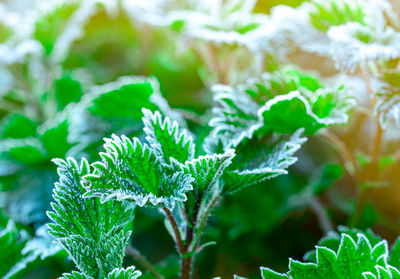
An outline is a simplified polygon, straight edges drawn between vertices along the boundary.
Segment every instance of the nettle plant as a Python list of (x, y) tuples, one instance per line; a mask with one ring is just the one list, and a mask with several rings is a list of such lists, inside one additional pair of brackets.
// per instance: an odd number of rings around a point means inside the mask
[[(78, 269), (62, 278), (197, 278), (195, 261), (201, 251), (215, 242), (204, 242), (202, 236), (215, 209), (226, 198), (248, 188), (271, 186), (266, 180), (292, 173), (288, 170), (298, 159), (294, 156), (308, 137), (328, 150), (330, 144), (337, 153), (332, 164), (316, 166), (322, 160), (307, 148), (299, 156), (302, 164), (291, 169), (309, 176), (300, 191), (288, 190), (287, 206), (310, 208), (317, 218), (322, 232), (327, 234), (313, 251), (304, 256), (304, 262), (290, 260), (288, 273), (280, 273), (261, 267), (263, 278), (400, 278), (400, 245), (397, 240), (390, 251), (386, 241), (370, 232), (341, 227), (334, 233), (336, 224), (345, 223), (350, 227), (368, 227), (376, 224), (398, 234), (400, 230), (377, 204), (373, 204), (373, 214), (368, 215), (373, 195), (387, 185), (396, 185), (400, 154), (397, 150), (398, 140), (400, 92), (400, 10), (398, 1), (353, 0), (304, 1), (297, 7), (279, 5), (261, 13), (262, 1), (233, 0), (223, 1), (135, 1), (75, 1), (50, 1), (33, 10), (30, 17), (7, 11), (8, 4), (0, 4), (0, 206), (6, 217), (0, 216), (0, 277), (15, 278), (46, 261), (64, 262), (67, 251)], [(135, 236), (134, 218), (137, 207), (143, 207), (159, 213), (165, 220), (165, 227), (175, 243), (180, 265), (179, 271), (152, 265), (130, 242)], [(57, 176), (50, 162), (52, 158), (58, 169), (59, 180), (55, 186), (47, 230), (60, 246), (52, 244), (43, 225), (49, 207), (52, 184)], [(171, 109), (165, 99), (172, 101), (175, 91), (179, 91), (184, 100), (173, 104), (181, 110)], [(143, 270), (124, 265), (125, 254), (133, 257)], [(184, 108), (188, 100), (201, 108), (196, 112)], [(106, 139), (103, 152), (99, 152), (102, 137)], [(348, 188), (354, 191), (353, 198), (346, 197)], [(161, 79), (137, 77), (153, 74)], [(164, 100), (160, 87), (169, 92)], [(63, 266), (55, 272), (61, 273), (70, 268)]]
[[(266, 147), (259, 158), (245, 153), (236, 155), (234, 148), (218, 153), (198, 155), (201, 151), (194, 143), (188, 131), (179, 127), (177, 122), (161, 115), (159, 111), (153, 112), (143, 108), (143, 118), (145, 142), (136, 138), (130, 139), (125, 136), (114, 136), (105, 139), (104, 152), (99, 153), (103, 160), (90, 164), (83, 158), (80, 164), (71, 158), (66, 160), (54, 159), (59, 168), (60, 182), (55, 185), (53, 211), (47, 214), (55, 223), (49, 224), (50, 232), (70, 254), (80, 272), (64, 276), (85, 276), (89, 278), (135, 278), (139, 273), (132, 270), (121, 271), (122, 260), (131, 233), (129, 229), (133, 219), (133, 210), (135, 206), (157, 207), (165, 216), (167, 229), (175, 241), (181, 264), (181, 278), (191, 278), (194, 258), (203, 248), (212, 243), (201, 243), (201, 234), (213, 209), (224, 196), (284, 173), (288, 167), (297, 160), (293, 155), (305, 140), (297, 131), (287, 140), (269, 134), (259, 138), (254, 136), (247, 140), (263, 140)], [(158, 279), (163, 277), (151, 268), (151, 270)], [(115, 277), (115, 273), (122, 274), (127, 277)], [(248, 142), (247, 147), (252, 148)]]

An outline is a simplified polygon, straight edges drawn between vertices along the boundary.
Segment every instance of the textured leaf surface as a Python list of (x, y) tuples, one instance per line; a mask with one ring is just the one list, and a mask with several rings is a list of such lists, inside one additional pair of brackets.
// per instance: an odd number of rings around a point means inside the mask
[(236, 159), (229, 170), (225, 172), (223, 177), (224, 183), (224, 192), (231, 194), (249, 186), (260, 183), (266, 180), (283, 174), (287, 174), (287, 168), (296, 162), (297, 158), (293, 156), (300, 148), (302, 144), (306, 141), (306, 138), (302, 137), (302, 129), (294, 133), (288, 140), (282, 139), (270, 147), (267, 148), (256, 141), (254, 142), (244, 143), (238, 146), (238, 155)]
[(186, 213), (191, 221), (193, 216), (202, 203), (206, 203), (207, 199), (206, 197), (214, 195), (221, 191), (220, 179), (224, 174), (231, 163), (235, 155), (234, 150), (232, 149), (222, 154), (218, 154), (201, 156), (195, 159), (186, 162), (184, 166), (182, 166), (185, 173), (190, 175), (193, 179), (192, 186), (193, 184), (193, 190), (188, 193), (188, 198), (185, 203)]
[(137, 270), (136, 271), (134, 266), (132, 266), (125, 269), (126, 268), (118, 268), (109, 273), (107, 278), (110, 279), (135, 279), (141, 276), (141, 272)]
[(348, 1), (342, 0), (340, 1), (313, 1), (314, 9), (311, 10), (309, 14), (310, 16), (310, 21), (313, 26), (318, 29), (325, 32), (329, 30), (330, 27), (334, 26), (338, 26), (344, 24), (348, 22), (358, 22), (365, 25), (364, 20), (365, 14), (361, 5), (356, 1)]
[(100, 154), (103, 160), (93, 164), (95, 172), (84, 177), (88, 187), (88, 192), (84, 195), (87, 197), (100, 196), (103, 202), (110, 199), (125, 200), (131, 200), (141, 207), (148, 203), (155, 205), (163, 205), (169, 208), (173, 208), (176, 201), (181, 201), (186, 200), (185, 192), (192, 189), (191, 183), (193, 179), (181, 171), (175, 172), (160, 162), (161, 158), (158, 158), (150, 148), (145, 144), (141, 144), (137, 138), (133, 138), (133, 142), (124, 136), (120, 137), (113, 135), (112, 139), (106, 139), (106, 144), (104, 145), (106, 152)]
[(90, 166), (84, 158), (79, 165), (75, 160), (70, 158), (65, 161), (60, 159), (53, 160), (58, 166), (58, 172), (60, 177), (60, 181), (56, 183), (53, 197), (55, 201), (52, 205), (53, 211), (48, 212), (48, 216), (54, 222), (48, 225), (50, 230), (49, 233), (58, 240), (63, 247), (68, 251), (78, 268), (88, 277), (101, 278), (116, 268), (120, 268), (122, 264), (125, 248), (131, 232), (126, 230), (126, 226), (133, 218), (133, 209), (127, 205), (116, 201), (109, 201), (102, 204), (98, 198), (86, 199), (82, 197), (85, 190), (81, 184), (82, 177), (86, 175), (90, 172)]
[(156, 156), (161, 157), (166, 163), (170, 164), (170, 158), (172, 157), (181, 163), (193, 159), (195, 150), (192, 138), (188, 136), (186, 130), (180, 130), (177, 122), (175, 121), (171, 122), (167, 116), (163, 120), (159, 111), (152, 113), (150, 110), (142, 109), (144, 115), (143, 120), (144, 126), (144, 130), (147, 140), (154, 151)]
[(330, 89), (323, 86), (317, 78), (292, 69), (286, 69), (269, 74), (265, 72), (260, 79), (249, 79), (246, 84), (239, 85), (235, 88), (228, 86), (214, 86), (216, 106), (213, 110), (215, 115), (211, 120), (209, 124), (213, 129), (205, 141), (204, 149), (208, 152), (217, 152), (235, 147), (245, 140), (252, 138), (254, 134), (261, 136), (273, 133), (293, 133), (303, 127), (305, 134), (314, 134), (320, 129), (331, 125), (342, 124), (348, 121), (347, 111), (354, 104), (354, 100), (349, 96), (347, 91), (340, 87)]
[(223, 154), (218, 154), (201, 156), (191, 161), (186, 162), (184, 168), (185, 172), (191, 175), (194, 179), (193, 186), (195, 191), (199, 193), (203, 193), (209, 191), (211, 187), (215, 184), (222, 175), (227, 167), (231, 164), (233, 157), (234, 159), (235, 154), (233, 149), (232, 149)]
[(305, 263), (290, 259), (289, 272), (285, 274), (281, 274), (273, 271), (267, 268), (262, 268), (263, 279), (276, 279), (291, 278), (295, 279), (304, 278), (358, 278), (362, 279), (395, 278), (400, 278), (400, 272), (394, 267), (388, 264), (389, 253), (387, 241), (383, 240), (377, 241), (376, 237), (370, 234), (369, 237), (360, 232), (352, 231), (357, 234), (352, 236), (343, 232), (340, 236), (339, 247), (333, 249), (323, 246), (316, 246), (316, 262)]
[(205, 140), (205, 150), (210, 153), (219, 152), (219, 145), (225, 150), (236, 147), (244, 138), (251, 138), (254, 132), (261, 124), (257, 112), (259, 108), (257, 104), (253, 102), (249, 96), (241, 92), (235, 92), (231, 86), (217, 85), (213, 87), (214, 94), (216, 94), (214, 98), (217, 106), (213, 108), (214, 116), (209, 124), (213, 129), (210, 136)]

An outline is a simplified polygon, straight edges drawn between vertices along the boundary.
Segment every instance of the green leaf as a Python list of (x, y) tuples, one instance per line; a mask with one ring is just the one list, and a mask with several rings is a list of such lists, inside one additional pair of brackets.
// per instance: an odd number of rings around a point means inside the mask
[(135, 83), (123, 85), (119, 88), (101, 94), (93, 99), (88, 108), (89, 112), (94, 115), (102, 118), (111, 119), (124, 119), (127, 121), (137, 121), (141, 119), (142, 115), (141, 108), (147, 108), (153, 110), (157, 108), (151, 101), (150, 98), (153, 92), (152, 85), (148, 82), (143, 82), (141, 83)]
[(225, 186), (224, 189), (225, 193), (229, 194), (233, 194), (245, 188), (262, 182), (269, 179), (283, 174), (287, 174), (287, 171), (278, 169), (268, 168), (261, 168), (252, 170), (234, 171), (227, 171), (224, 175), (224, 182)]
[(58, 108), (60, 111), (65, 108), (68, 104), (73, 102), (78, 103), (81, 98), (83, 94), (82, 87), (81, 89), (81, 84), (77, 81), (71, 78), (71, 77), (67, 75), (65, 76), (64, 76), (60, 79), (56, 80), (54, 85), (55, 89), (55, 97), (57, 102)]
[(140, 206), (151, 204), (155, 206), (165, 206), (171, 209), (174, 207), (176, 201), (182, 201), (186, 200), (186, 192), (192, 189), (191, 184), (192, 180), (191, 176), (183, 173), (183, 171), (174, 171), (160, 163), (160, 159), (155, 154), (146, 144), (141, 144), (137, 138), (133, 138), (133, 142), (124, 136), (120, 137), (113, 135), (111, 139), (105, 139), (106, 142), (104, 146), (106, 153), (99, 153), (103, 161), (92, 164), (96, 171), (91, 174), (85, 176), (84, 179), (88, 189), (84, 197), (101, 197), (102, 202), (112, 199), (123, 200), (129, 200)]
[(368, 155), (361, 152), (357, 152), (356, 157), (357, 162), (358, 164), (361, 168), (365, 168), (367, 166), (371, 164), (372, 160), (372, 158)]
[(307, 140), (301, 136), (303, 130), (298, 130), (288, 140), (281, 139), (276, 143), (269, 147), (266, 147), (264, 141), (260, 146), (260, 143), (256, 141), (245, 142), (238, 146), (236, 159), (233, 162), (229, 171), (225, 172), (223, 177), (224, 181), (224, 192), (227, 194), (232, 194), (242, 189), (262, 182), (282, 174), (287, 174), (287, 168), (296, 162), (298, 158), (294, 157), (294, 153), (298, 151), (303, 143)]
[(3, 23), (5, 22), (0, 22), (0, 43), (4, 43), (12, 37), (15, 31), (14, 29), (9, 26), (5, 24)]
[(134, 266), (132, 266), (125, 269), (126, 268), (119, 268), (115, 269), (110, 273), (108, 275), (107, 279), (135, 279), (141, 276), (142, 273), (139, 271), (137, 269), (136, 271)]
[[(396, 270), (387, 264), (388, 251), (386, 241), (382, 241), (373, 246), (364, 234), (358, 233), (356, 239), (344, 233), (341, 236), (340, 244), (337, 251), (324, 247), (316, 246), (316, 263), (304, 263), (290, 259), (289, 270), (287, 274), (287, 278), (299, 279), (302, 278), (358, 278), (362, 279), (366, 273), (373, 278), (381, 278), (382, 274), (390, 275), (386, 278), (399, 278), (391, 276), (391, 270)], [(283, 277), (274, 277), (277, 278), (285, 278)]]
[(84, 274), (84, 273), (74, 271), (71, 273), (65, 273), (58, 279), (93, 279), (93, 278)]
[[(341, 234), (345, 234), (351, 237), (356, 242), (359, 234), (363, 234), (367, 238), (371, 245), (375, 246), (382, 241), (382, 238), (376, 235), (369, 229), (365, 231), (360, 230), (355, 228), (350, 228), (343, 226), (338, 226), (338, 233), (334, 231), (331, 231), (324, 237), (319, 241), (318, 246), (323, 246), (335, 251), (339, 249), (341, 238)], [(315, 251), (310, 251), (304, 255), (304, 260), (316, 262), (316, 255)]]
[(193, 178), (193, 190), (188, 193), (188, 198), (185, 203), (186, 213), (189, 220), (192, 220), (195, 211), (199, 209), (201, 204), (207, 202), (206, 196), (210, 195), (212, 196), (221, 191), (220, 180), (224, 173), (231, 163), (235, 155), (234, 150), (232, 149), (222, 154), (218, 154), (201, 156), (185, 163), (185, 165), (181, 165), (185, 173), (189, 175)]
[(23, 258), (22, 253), (22, 249), (24, 248), (26, 241), (26, 236), (19, 231), (17, 229), (14, 222), (10, 220), (7, 225), (4, 229), (0, 230), (0, 276), (3, 278), (17, 278), (15, 277), (9, 277), (12, 275), (8, 273), (12, 268), (15, 265)]
[(54, 157), (59, 157), (63, 158), (71, 147), (73, 146), (68, 140), (68, 129), (69, 127), (68, 120), (64, 120), (60, 122), (56, 119), (55, 123), (45, 123), (40, 129), (44, 130), (40, 135), (40, 140), (43, 146), (46, 150), (49, 157), (53, 158)]
[(264, 126), (267, 131), (274, 131), (280, 133), (291, 133), (303, 127), (305, 129), (305, 133), (312, 134), (329, 124), (317, 116), (313, 111), (308, 101), (301, 95), (299, 91), (294, 91), (286, 95), (281, 95), (276, 97), (264, 105), (259, 112), (264, 121)]
[(46, 151), (43, 146), (37, 138), (28, 138), (24, 139), (12, 139), (4, 140), (0, 142), (0, 152), (12, 159), (19, 162), (26, 164), (33, 165), (47, 160), (47, 155)]
[[(64, 253), (61, 246), (53, 242), (53, 240), (48, 234), (45, 225), (36, 230), (35, 237), (27, 241), (21, 252), (21, 258), (13, 267), (9, 269), (7, 273), (3, 278), (20, 278), (22, 275), (29, 274), (30, 271), (38, 267), (43, 265), (45, 260), (51, 260), (64, 259), (67, 257), (67, 253)], [(24, 238), (21, 234), (19, 238)]]
[(47, 213), (53, 223), (48, 224), (50, 234), (57, 239), (60, 244), (66, 249), (81, 272), (82, 272), (88, 277), (103, 278), (116, 268), (121, 268), (125, 249), (131, 232), (125, 227), (133, 220), (133, 208), (126, 204), (116, 201), (110, 201), (102, 203), (98, 198), (87, 199), (82, 197), (85, 190), (81, 184), (82, 178), (91, 172), (91, 166), (84, 158), (79, 165), (73, 158), (68, 158), (66, 161), (59, 159), (52, 160), (58, 165), (58, 173), (60, 177), (60, 181), (56, 183), (53, 197), (55, 202), (51, 204), (53, 210)]
[(235, 148), (243, 141), (253, 138), (255, 134), (262, 137), (274, 133), (293, 133), (303, 127), (305, 134), (314, 134), (320, 129), (332, 125), (343, 124), (348, 121), (347, 111), (354, 104), (354, 100), (347, 93), (342, 86), (332, 89), (324, 87), (317, 78), (289, 68), (281, 71), (277, 71), (271, 74), (265, 73), (259, 78), (249, 79), (246, 84), (241, 84), (234, 88), (224, 85), (213, 86), (213, 90), (215, 95), (216, 105), (213, 110), (215, 115), (208, 124), (213, 128), (210, 134), (206, 139), (204, 149), (208, 152), (218, 152), (231, 148)]
[[(302, 262), (290, 259), (289, 267), (290, 271), (284, 274), (275, 272), (268, 268), (261, 268), (264, 279), (269, 278), (274, 279), (299, 279), (308, 278), (312, 279), (319, 278), (333, 279), (340, 278), (357, 278), (364, 279), (368, 278), (379, 279), (385, 278), (390, 279), (400, 278), (400, 274), (399, 270), (388, 262), (389, 254), (388, 246), (386, 241), (375, 235), (370, 230), (363, 234), (360, 230), (341, 227), (342, 232), (340, 235), (332, 231), (326, 238), (322, 239), (316, 249), (313, 253), (314, 257), (311, 262)], [(342, 231), (350, 232), (348, 234)]]
[(392, 156), (383, 156), (379, 158), (378, 165), (379, 170), (383, 170), (388, 167), (396, 163), (396, 159)]
[(193, 160), (195, 149), (192, 138), (188, 136), (186, 130), (180, 130), (177, 122), (175, 121), (171, 122), (167, 116), (163, 120), (159, 110), (153, 113), (147, 109), (141, 109), (144, 115), (143, 119), (144, 127), (143, 131), (146, 133), (146, 139), (149, 143), (156, 156), (161, 157), (167, 164), (171, 164), (171, 157), (181, 163), (184, 163), (189, 160)]
[(79, 1), (64, 1), (60, 4), (56, 4), (55, 8), (44, 14), (43, 14), (36, 20), (33, 35), (34, 39), (38, 40), (42, 45), (46, 55), (50, 54), (52, 51), (57, 39), (66, 27), (71, 16), (80, 6)]
[[(234, 91), (233, 87), (222, 85), (215, 85), (212, 89), (215, 95), (214, 98), (217, 106), (213, 108), (214, 116), (209, 123), (209, 124), (213, 129), (210, 136), (205, 139), (204, 148), (208, 153), (216, 153), (227, 150), (231, 148), (235, 148), (243, 139), (252, 137), (254, 132), (261, 126), (257, 112), (259, 109), (258, 105), (246, 94), (240, 91)], [(218, 147), (220, 144), (221, 148)]]
[(8, 117), (4, 118), (1, 126), (0, 137), (4, 139), (7, 138), (23, 138), (34, 137), (36, 134), (37, 123), (25, 116), (20, 114), (13, 114)]
[(216, 184), (225, 171), (231, 163), (235, 155), (235, 151), (232, 149), (222, 154), (218, 154), (201, 156), (195, 159), (186, 162), (184, 166), (184, 172), (191, 175), (194, 180), (192, 184), (193, 186), (193, 191), (201, 195), (206, 192), (210, 191), (212, 187)]
[(330, 27), (335, 26), (342, 25), (349, 22), (357, 22), (361, 24), (365, 24), (364, 21), (365, 13), (362, 6), (360, 5), (360, 1), (345, 1), (347, 0), (335, 1), (332, 0), (328, 1), (320, 1), (316, 0), (312, 1), (313, 7), (309, 14), (310, 19), (310, 23), (316, 28), (324, 32), (328, 31)]
[(398, 237), (394, 243), (391, 248), (390, 257), (388, 261), (389, 264), (397, 268), (400, 268), (400, 237)]

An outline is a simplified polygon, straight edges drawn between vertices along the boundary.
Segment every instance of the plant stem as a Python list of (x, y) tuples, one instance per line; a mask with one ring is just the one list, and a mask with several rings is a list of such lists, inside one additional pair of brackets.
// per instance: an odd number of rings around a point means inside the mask
[(379, 122), (379, 120), (377, 120), (376, 123), (377, 129), (374, 146), (373, 148), (372, 157), (371, 170), (372, 172), (370, 173), (374, 176), (376, 176), (379, 160), (380, 155), (381, 147), (383, 136), (383, 130)]
[(177, 245), (178, 251), (181, 255), (185, 254), (185, 246), (182, 240), (180, 232), (176, 221), (174, 217), (173, 216), (172, 212), (168, 209), (164, 207), (165, 208), (162, 208), (166, 215), (166, 216), (168, 219), (174, 232), (175, 240), (175, 241)]
[(347, 172), (352, 178), (355, 184), (358, 186), (361, 175), (361, 173), (355, 160), (346, 144), (338, 137), (334, 134), (328, 130), (323, 130), (320, 134), (328, 140), (337, 151), (341, 157), (341, 160), (344, 165)]
[(181, 279), (188, 279), (192, 278), (192, 256), (187, 256), (189, 257), (181, 257)]
[(321, 229), (325, 235), (330, 231), (334, 230), (334, 227), (325, 210), (323, 206), (316, 196), (312, 196), (309, 201), (310, 206), (317, 218)]
[[(383, 130), (380, 125), (378, 119), (376, 122), (377, 127), (377, 131), (372, 152), (372, 161), (370, 165), (367, 170), (367, 175), (369, 175), (369, 179), (374, 180), (377, 176), (379, 159), (380, 155), (381, 147), (383, 136)], [(368, 199), (369, 199), (369, 193), (370, 193), (369, 189), (361, 189), (361, 192), (357, 201), (354, 215), (351, 222), (351, 226), (357, 226), (363, 212)]]
[(196, 251), (200, 243), (201, 234), (204, 228), (210, 214), (212, 210), (219, 201), (220, 201), (221, 197), (219, 196), (217, 196), (210, 204), (205, 213), (200, 226), (198, 233), (198, 238), (197, 238), (194, 246), (193, 247), (193, 251)]
[(181, 263), (181, 279), (189, 279), (191, 278), (192, 266), (192, 256), (188, 256), (187, 253), (187, 247), (184, 243), (181, 236), (177, 223), (172, 213), (169, 209), (165, 208), (162, 209), (165, 213), (173, 229), (175, 237), (175, 240), (179, 254)]
[(164, 278), (161, 274), (157, 272), (154, 266), (142, 255), (140, 251), (133, 246), (132, 245), (128, 245), (126, 249), (126, 254), (132, 257), (145, 268), (151, 273), (158, 279), (164, 279)]

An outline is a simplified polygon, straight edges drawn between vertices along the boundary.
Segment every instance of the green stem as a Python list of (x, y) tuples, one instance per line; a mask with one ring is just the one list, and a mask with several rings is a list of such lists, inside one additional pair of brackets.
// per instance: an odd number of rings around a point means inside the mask
[(181, 266), (181, 279), (190, 279), (191, 277), (192, 264), (191, 261), (191, 255), (189, 258), (187, 255), (187, 248), (183, 241), (176, 221), (172, 213), (169, 209), (165, 208), (163, 208), (164, 213), (165, 212), (166, 216), (170, 223), (174, 233), (174, 239), (176, 243), (180, 258)]
[(209, 216), (212, 210), (219, 201), (220, 201), (221, 197), (219, 196), (217, 196), (210, 204), (207, 209), (204, 215), (199, 228), (198, 232), (198, 236), (195, 243), (193, 247), (193, 251), (196, 251), (200, 243), (201, 235), (204, 228), (207, 222)]
[(159, 273), (157, 271), (153, 265), (147, 260), (145, 256), (142, 255), (140, 251), (133, 246), (132, 245), (128, 245), (126, 249), (126, 254), (132, 257), (140, 264), (145, 268), (151, 273), (158, 279), (164, 279), (164, 277)]
[(336, 150), (340, 156), (342, 162), (347, 172), (351, 177), (354, 183), (354, 184), (358, 185), (361, 175), (361, 173), (358, 167), (357, 163), (347, 145), (337, 136), (333, 133), (328, 130), (325, 130), (320, 133), (320, 135), (326, 138)]
[(318, 220), (321, 229), (325, 235), (330, 231), (334, 230), (334, 227), (328, 215), (327, 214), (325, 209), (317, 197), (313, 196), (310, 199), (309, 204), (311, 208), (315, 214)]

